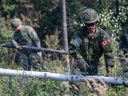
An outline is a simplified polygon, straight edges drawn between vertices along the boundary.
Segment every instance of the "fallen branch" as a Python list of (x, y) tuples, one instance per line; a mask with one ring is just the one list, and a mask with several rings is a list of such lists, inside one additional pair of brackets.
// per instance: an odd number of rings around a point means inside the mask
[(3, 76), (10, 76), (8, 77), (13, 76), (19, 76), (28, 77), (35, 78), (50, 79), (64, 81), (70, 81), (81, 82), (85, 82), (87, 80), (91, 80), (92, 78), (98, 80), (102, 80), (106, 83), (108, 84), (121, 85), (128, 85), (128, 78), (117, 77), (113, 77), (97, 76), (85, 76), (77, 75), (63, 74), (55, 73), (45, 72), (29, 71), (20, 70), (4, 69), (0, 68), (0, 75)]
[[(49, 48), (45, 48), (39, 47), (41, 48), (37, 47), (24, 45), (19, 46), (23, 49), (28, 49), (37, 51), (41, 51), (52, 52), (66, 54), (67, 54), (69, 53), (64, 50), (57, 50)], [(9, 45), (3, 45), (5, 46), (0, 46), (0, 48), (15, 48), (15, 46)]]

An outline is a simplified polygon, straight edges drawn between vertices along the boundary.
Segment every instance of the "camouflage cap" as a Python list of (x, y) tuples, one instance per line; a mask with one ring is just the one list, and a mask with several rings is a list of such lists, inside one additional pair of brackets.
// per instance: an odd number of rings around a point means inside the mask
[(12, 26), (17, 27), (22, 24), (22, 21), (18, 18), (14, 18), (14, 20), (13, 18), (11, 22)]
[(83, 13), (82, 19), (84, 23), (93, 23), (99, 20), (99, 18), (98, 14), (95, 10), (88, 8), (89, 9), (85, 9)]

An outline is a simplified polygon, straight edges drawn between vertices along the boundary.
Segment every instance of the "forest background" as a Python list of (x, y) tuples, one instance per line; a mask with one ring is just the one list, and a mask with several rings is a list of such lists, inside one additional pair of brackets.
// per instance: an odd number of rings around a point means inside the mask
[[(11, 30), (10, 21), (12, 18), (16, 17), (20, 18), (23, 22), (23, 24), (32, 26), (36, 31), (39, 36), (40, 39), (42, 44), (42, 47), (48, 48), (59, 49), (63, 49), (62, 42), (61, 42), (63, 38), (62, 37), (62, 6), (60, 2), (60, 0), (0, 0), (0, 44), (6, 43), (9, 42), (13, 33)], [(80, 26), (82, 22), (80, 17), (83, 10), (88, 7), (93, 8), (98, 12), (100, 17), (100, 21), (99, 25), (105, 30), (109, 33), (112, 38), (112, 45), (114, 49), (114, 55), (118, 57), (121, 56), (126, 57), (128, 53), (124, 54), (122, 50), (127, 50), (119, 47), (122, 45), (128, 46), (128, 45), (122, 38), (128, 31), (128, 4), (127, 0), (66, 0), (67, 23), (67, 27), (68, 35), (72, 34), (73, 31)], [(0, 96), (64, 96), (68, 90), (65, 84), (60, 81), (46, 80), (42, 80), (35, 78), (34, 79), (30, 78), (25, 79), (20, 77), (0, 77)], [(51, 71), (52, 72), (65, 73), (65, 69), (62, 64), (63, 58), (64, 57), (60, 54), (53, 54), (45, 53), (44, 59), (45, 63)], [(15, 49), (0, 49), (0, 67), (3, 68), (19, 69), (20, 67), (19, 65), (15, 64), (14, 60), (15, 58)], [(108, 96), (128, 96), (128, 89), (127, 87), (122, 85), (123, 86), (116, 86), (110, 87), (109, 85)], [(127, 62), (123, 61), (121, 63), (119, 59), (115, 59), (115, 65), (114, 75), (117, 76), (127, 77), (127, 73), (123, 73), (123, 72), (119, 70), (124, 67), (127, 67)]]

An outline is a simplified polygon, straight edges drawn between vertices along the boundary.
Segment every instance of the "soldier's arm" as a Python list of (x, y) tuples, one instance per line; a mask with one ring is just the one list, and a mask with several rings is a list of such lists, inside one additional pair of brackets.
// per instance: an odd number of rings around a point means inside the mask
[(79, 49), (82, 43), (82, 41), (80, 37), (77, 37), (79, 36), (75, 33), (72, 38), (69, 44), (69, 54), (74, 58), (77, 60), (83, 58), (79, 52)]
[[(37, 34), (33, 28), (31, 27), (29, 27), (28, 31), (29, 29), (28, 33), (30, 34), (28, 34), (31, 40), (32, 40), (33, 46), (41, 48), (39, 47), (41, 47), (41, 43), (39, 38)], [(37, 53), (40, 58), (40, 62), (42, 62), (42, 53), (43, 52), (39, 51)]]
[(41, 44), (38, 36), (37, 35), (37, 34), (33, 28), (31, 27), (30, 26), (28, 30), (30, 31), (28, 33), (30, 34), (28, 34), (30, 38), (31, 39), (33, 44), (34, 44), (35, 47), (41, 47)]
[(111, 44), (111, 40), (108, 34), (106, 33), (101, 34), (103, 35), (102, 42), (101, 40), (101, 45), (103, 49), (105, 60), (106, 65), (107, 69), (106, 67), (107, 71), (108, 75), (110, 73), (111, 74), (112, 69), (114, 66), (114, 56), (112, 52), (113, 52), (113, 50)]
[(74, 36), (76, 37), (73, 37), (70, 43), (69, 51), (70, 55), (74, 58), (76, 62), (74, 63), (75, 67), (76, 65), (78, 69), (79, 68), (81, 72), (84, 71), (86, 71), (87, 68), (86, 68), (88, 64), (87, 63), (82, 56), (79, 51), (80, 49), (80, 47), (82, 43), (81, 37), (80, 39), (78, 36)]
[(12, 42), (7, 45), (11, 45), (15, 47), (16, 48), (22, 49), (21, 48), (18, 43), (14, 38), (14, 35), (11, 40), (11, 41)]

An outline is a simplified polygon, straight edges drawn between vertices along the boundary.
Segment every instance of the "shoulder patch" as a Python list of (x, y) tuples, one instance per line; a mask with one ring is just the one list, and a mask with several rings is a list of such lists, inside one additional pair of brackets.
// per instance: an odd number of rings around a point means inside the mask
[(82, 42), (81, 38), (77, 36), (78, 37), (73, 38), (70, 43), (74, 46), (77, 47), (81, 47), (79, 46), (83, 43)]
[(103, 46), (105, 46), (107, 44), (109, 44), (107, 43), (111, 40), (110, 39), (109, 37), (108, 39), (103, 41), (101, 44)]

